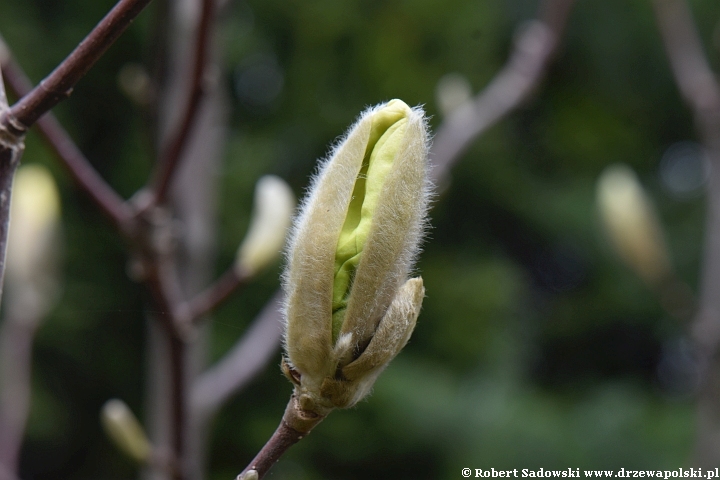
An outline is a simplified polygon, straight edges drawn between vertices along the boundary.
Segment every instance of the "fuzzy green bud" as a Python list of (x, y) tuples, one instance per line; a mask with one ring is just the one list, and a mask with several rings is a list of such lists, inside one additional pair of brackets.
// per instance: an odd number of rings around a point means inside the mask
[(394, 100), (366, 111), (333, 151), (316, 176), (294, 227), (288, 251), (288, 264), (284, 276), (284, 286), (287, 293), (285, 346), (286, 350), (285, 372), (296, 385), (301, 407), (322, 415), (333, 408), (352, 406), (368, 393), (377, 375), (406, 343), (415, 325), (424, 293), (421, 279), (407, 279), (419, 249), (430, 195), (427, 159), (427, 133), (422, 109), (412, 109), (400, 100)]

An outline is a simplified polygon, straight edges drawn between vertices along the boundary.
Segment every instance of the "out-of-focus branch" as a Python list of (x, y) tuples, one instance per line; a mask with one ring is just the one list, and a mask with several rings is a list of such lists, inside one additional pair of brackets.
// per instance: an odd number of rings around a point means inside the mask
[[(66, 167), (77, 183), (95, 202), (98, 206), (115, 224), (119, 228), (125, 227), (132, 215), (131, 210), (117, 193), (104, 181), (72, 140), (67, 132), (52, 113), (48, 113), (36, 122), (41, 134), (54, 153)], [(0, 36), (0, 50), (4, 50), (6, 54), (0, 56), (0, 60), (6, 80), (10, 89), (17, 97), (21, 97), (29, 93), (33, 87), (31, 83), (18, 63), (14, 61), (9, 51)]]
[(697, 314), (691, 327), (691, 336), (695, 344), (699, 358), (700, 376), (702, 382), (698, 403), (697, 431), (695, 461), (701, 467), (716, 466), (720, 460), (720, 360), (717, 355), (720, 344), (720, 115), (720, 88), (709, 65), (688, 6), (684, 0), (654, 0), (653, 4), (659, 28), (675, 80), (684, 99), (692, 110), (701, 139), (712, 166), (710, 170), (707, 195), (706, 229), (700, 285), (700, 294)]
[(436, 134), (430, 154), (433, 165), (432, 176), (436, 183), (440, 183), (463, 152), (477, 137), (520, 105), (530, 96), (542, 78), (559, 44), (570, 12), (575, 0), (545, 0), (540, 5), (538, 18), (523, 26), (517, 36), (514, 49), (507, 63), (480, 94), (455, 110), (442, 122)]
[(4, 115), (0, 115), (0, 123), (15, 135), (21, 135), (36, 122), (38, 118), (72, 93), (72, 89), (75, 85), (125, 30), (151, 0), (120, 0), (114, 7), (55, 70), (27, 95), (19, 101)]
[[(21, 158), (24, 148), (23, 137), (18, 137), (8, 131), (8, 129), (0, 122), (0, 300), (2, 297), (9, 224), (9, 216), (13, 177)], [(4, 88), (4, 80), (0, 69), (0, 118), (9, 110)]]
[(198, 112), (204, 92), (206, 71), (208, 63), (209, 47), (212, 31), (212, 22), (214, 15), (215, 0), (202, 0), (202, 10), (199, 23), (192, 67), (192, 79), (187, 99), (185, 110), (180, 118), (180, 122), (175, 130), (171, 134), (167, 143), (161, 150), (159, 162), (152, 178), (152, 185), (155, 203), (164, 203), (170, 184), (192, 129), (198, 117)]
[(180, 307), (180, 312), (178, 316), (186, 319), (190, 322), (195, 323), (216, 308), (227, 299), (250, 279), (250, 276), (242, 273), (238, 274), (237, 270), (234, 267), (229, 269), (215, 281), (215, 282), (184, 305)]
[(192, 387), (190, 399), (190, 407), (198, 416), (205, 417), (212, 415), (236, 392), (240, 390), (265, 367), (279, 347), (282, 331), (282, 323), (280, 311), (283, 300), (282, 294), (279, 290), (265, 306), (249, 328), (233, 348), (216, 364), (200, 376)]
[[(30, 406), (30, 396), (32, 353), (33, 342), (39, 319), (11, 317), (6, 316), (0, 330), (0, 472), (4, 471), (11, 473), (17, 472), (19, 454), (23, 439)], [(0, 480), (4, 476), (0, 473)]]

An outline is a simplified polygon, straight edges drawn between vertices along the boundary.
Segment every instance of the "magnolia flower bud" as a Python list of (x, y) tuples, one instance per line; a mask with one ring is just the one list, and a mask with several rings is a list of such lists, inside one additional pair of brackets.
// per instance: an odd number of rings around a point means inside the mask
[(597, 201), (603, 225), (617, 253), (628, 266), (648, 284), (657, 285), (668, 279), (672, 274), (670, 261), (661, 227), (651, 201), (646, 194), (633, 171), (625, 165), (612, 165), (604, 170), (597, 183)]
[(102, 408), (101, 413), (101, 418), (102, 424), (108, 436), (120, 450), (139, 463), (143, 463), (149, 460), (152, 448), (150, 443), (142, 427), (135, 416), (130, 409), (122, 400), (116, 399), (111, 399), (106, 402)]
[(11, 295), (8, 300), (15, 311), (26, 314), (33, 311), (33, 316), (42, 316), (51, 304), (57, 290), (56, 270), (57, 266), (60, 205), (60, 197), (52, 176), (45, 167), (35, 164), (20, 166), (15, 176), (12, 197), (6, 266), (6, 281)]
[(284, 372), (296, 386), (296, 398), (301, 409), (323, 416), (333, 408), (351, 406), (368, 394), (377, 376), (404, 346), (413, 331), (424, 294), (421, 278), (408, 279), (423, 233), (430, 194), (427, 157), (428, 141), (423, 111), (419, 108), (412, 109), (399, 99), (367, 110), (322, 165), (303, 204), (291, 237), (283, 286), (287, 292)]
[(254, 210), (249, 229), (237, 253), (236, 260), (236, 270), (252, 274), (258, 272), (277, 258), (281, 253), (296, 204), (293, 192), (284, 180), (276, 176), (268, 175), (260, 178), (256, 185), (254, 200)]

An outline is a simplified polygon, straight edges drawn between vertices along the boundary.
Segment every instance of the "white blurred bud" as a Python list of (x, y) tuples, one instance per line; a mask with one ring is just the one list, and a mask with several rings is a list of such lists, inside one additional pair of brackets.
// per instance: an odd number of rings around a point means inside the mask
[(45, 167), (35, 164), (20, 166), (15, 176), (11, 204), (6, 265), (6, 282), (10, 294), (8, 299), (13, 308), (21, 311), (32, 310), (35, 315), (42, 315), (52, 303), (57, 291), (57, 265), (59, 253), (59, 231), (60, 199), (58, 190), (50, 173)]
[(137, 419), (130, 409), (122, 400), (116, 399), (111, 399), (106, 402), (102, 408), (101, 413), (101, 421), (107, 435), (120, 450), (139, 463), (143, 463), (149, 460), (152, 448), (150, 443), (142, 427)]
[(260, 178), (256, 185), (254, 199), (254, 210), (248, 231), (238, 250), (236, 258), (236, 269), (250, 274), (256, 273), (277, 259), (281, 254), (296, 204), (295, 196), (287, 183), (278, 176), (267, 175)]
[(472, 96), (472, 87), (469, 81), (464, 75), (457, 73), (448, 73), (439, 80), (436, 86), (435, 94), (437, 107), (443, 116), (447, 116), (457, 108), (470, 100)]
[(135, 103), (141, 106), (148, 105), (152, 99), (153, 94), (152, 81), (149, 74), (142, 65), (135, 63), (126, 63), (120, 70), (118, 74), (118, 84), (122, 92)]
[(660, 224), (651, 201), (644, 191), (635, 174), (628, 166), (619, 164), (605, 169), (598, 180), (597, 189), (597, 201), (603, 225), (613, 245), (621, 259), (639, 276), (647, 283), (654, 286), (668, 279), (672, 274), (670, 260)]

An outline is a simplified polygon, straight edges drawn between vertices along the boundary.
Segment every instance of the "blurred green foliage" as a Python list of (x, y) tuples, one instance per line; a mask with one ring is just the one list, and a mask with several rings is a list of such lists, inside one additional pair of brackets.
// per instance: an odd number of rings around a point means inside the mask
[[(418, 267), (428, 289), (424, 309), (410, 345), (380, 378), (370, 399), (350, 411), (336, 412), (280, 461), (271, 478), (304, 479), (456, 479), (462, 468), (675, 468), (687, 465), (693, 442), (693, 391), (681, 327), (660, 308), (657, 297), (614, 257), (599, 231), (594, 202), (594, 181), (604, 166), (617, 161), (631, 164), (658, 204), (679, 276), (694, 287), (699, 272), (704, 200), (699, 192), (678, 196), (664, 185), (659, 171), (663, 154), (673, 143), (695, 139), (691, 118), (673, 84), (648, 1), (584, 0), (573, 11), (563, 46), (535, 98), (472, 144), (439, 195), (431, 215), (433, 227)], [(480, 92), (507, 59), (516, 27), (535, 15), (536, 1), (332, 1), (235, 0), (220, 24), (223, 77), (232, 96), (232, 123), (221, 178), (217, 273), (229, 265), (248, 223), (253, 184), (265, 172), (283, 176), (300, 196), (317, 161), (365, 106), (398, 97), (410, 104), (424, 104), (435, 128), (443, 121), (435, 102), (435, 86), (444, 73), (459, 72)], [(108, 397), (123, 397), (141, 415), (145, 332), (142, 290), (127, 278), (123, 242), (32, 133), (23, 161), (45, 163), (56, 173), (63, 192), (66, 259), (62, 300), (37, 335), (31, 417), (22, 457), (23, 479), (130, 478), (135, 467), (117, 453), (102, 434), (97, 414)], [(127, 198), (142, 185), (151, 167), (150, 143), (139, 114), (116, 86), (118, 70), (129, 61), (151, 64), (149, 42), (155, 9), (149, 8), (78, 86), (73, 96), (54, 110), (102, 175)], [(110, 0), (3, 0), (0, 31), (34, 82), (51, 70), (114, 3)], [(212, 435), (210, 479), (232, 479), (274, 431), (292, 387), (278, 373), (279, 353), (268, 370), (219, 414)], [(220, 308), (213, 320), (213, 360), (227, 351), (278, 285), (279, 266)], [(720, 2), (697, 0), (691, 3), (711, 63), (718, 64)]]

